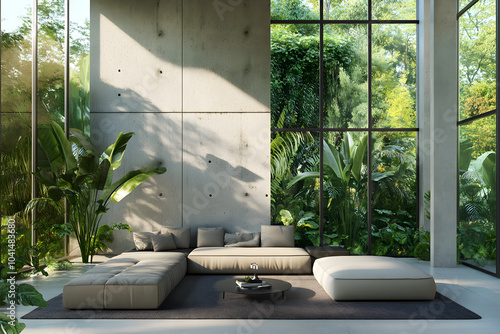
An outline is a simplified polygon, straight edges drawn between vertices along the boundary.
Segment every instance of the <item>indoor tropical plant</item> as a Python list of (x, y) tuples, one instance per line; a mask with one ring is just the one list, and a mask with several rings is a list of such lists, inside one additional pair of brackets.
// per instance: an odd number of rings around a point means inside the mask
[[(131, 171), (113, 183), (114, 170), (120, 167), (124, 152), (134, 132), (120, 133), (115, 142), (99, 155), (89, 139), (78, 130), (71, 130), (70, 141), (66, 138), (65, 133), (57, 123), (53, 122), (49, 125), (39, 128), (39, 167), (35, 175), (38, 181), (47, 187), (48, 198), (38, 198), (30, 202), (29, 209), (34, 208), (42, 202), (60, 203), (62, 199), (66, 199), (69, 206), (69, 221), (66, 226), (68, 232), (73, 232), (77, 240), (84, 263), (91, 262), (96, 249), (100, 247), (98, 233), (102, 215), (108, 210), (109, 201), (119, 202), (145, 180), (155, 174), (163, 174), (167, 168), (152, 166)], [(124, 224), (114, 224), (114, 228), (129, 228)]]

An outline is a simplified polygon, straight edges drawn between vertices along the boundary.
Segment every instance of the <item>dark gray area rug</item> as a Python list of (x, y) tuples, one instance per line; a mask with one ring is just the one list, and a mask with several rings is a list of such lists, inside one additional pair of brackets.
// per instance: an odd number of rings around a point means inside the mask
[(438, 293), (433, 301), (350, 301), (338, 302), (331, 299), (317, 282), (312, 275), (262, 276), (263, 280), (267, 277), (281, 279), (292, 283), (292, 288), (286, 292), (283, 299), (280, 293), (273, 295), (248, 296), (229, 293), (222, 300), (222, 293), (213, 288), (216, 281), (232, 277), (241, 278), (240, 276), (220, 275), (187, 275), (171, 293), (159, 308), (155, 310), (68, 310), (62, 307), (62, 294), (48, 301), (47, 309), (38, 308), (21, 318), (26, 319), (382, 319), (386, 320), (393, 319), (481, 319), (479, 315), (443, 296)]

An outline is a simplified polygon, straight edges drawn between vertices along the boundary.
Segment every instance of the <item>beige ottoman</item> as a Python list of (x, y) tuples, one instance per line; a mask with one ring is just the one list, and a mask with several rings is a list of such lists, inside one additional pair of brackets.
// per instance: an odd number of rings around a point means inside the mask
[(432, 276), (398, 259), (386, 257), (370, 256), (336, 256), (322, 258), (315, 261), (313, 268), (313, 273), (316, 279), (330, 297), (337, 301), (354, 300), (433, 300), (437, 289)]

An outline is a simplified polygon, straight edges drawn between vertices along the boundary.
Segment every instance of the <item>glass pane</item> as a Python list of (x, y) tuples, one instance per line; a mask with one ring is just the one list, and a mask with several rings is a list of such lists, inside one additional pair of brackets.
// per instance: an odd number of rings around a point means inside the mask
[(367, 134), (363, 132), (357, 132), (355, 137), (348, 133), (329, 132), (325, 133), (324, 154), (324, 230), (323, 241), (324, 245), (342, 245), (355, 254), (367, 254), (367, 217), (366, 213), (367, 205), (366, 200), (367, 182), (366, 168), (367, 154)]
[(372, 19), (377, 20), (416, 20), (416, 0), (372, 0)]
[(31, 197), (31, 70), (31, 52), (31, 21), (22, 19), (29, 17), (31, 10), (31, 0), (12, 1), (2, 0), (1, 5), (2, 40), (1, 51), (1, 151), (0, 209), (1, 215), (1, 263), (6, 264), (8, 259), (6, 228), (9, 219), (15, 219), (16, 231), (18, 235), (16, 242), (16, 271), (30, 261), (28, 250), (31, 244), (31, 230), (30, 217), (23, 212)]
[(319, 25), (272, 25), (271, 30), (271, 95), (272, 127), (283, 128), (317, 128), (319, 124)]
[(460, 142), (459, 205), (459, 221), (457, 235), (457, 243), (461, 260), (483, 267), (494, 273), (496, 272), (496, 139), (496, 114), (460, 126)]
[(319, 0), (271, 0), (271, 20), (319, 20)]
[(413, 256), (416, 245), (414, 236), (417, 231), (417, 192), (416, 169), (416, 132), (381, 132), (373, 134), (372, 167), (372, 255), (405, 256)]
[(372, 81), (372, 119), (374, 127), (389, 128), (416, 128), (416, 24), (406, 25), (373, 25)]
[(39, 1), (38, 14), (39, 25), (38, 42), (38, 114), (39, 124), (46, 124), (51, 121), (56, 121), (64, 128), (64, 66), (65, 56), (64, 52), (65, 34), (65, 11), (64, 0), (54, 0), (49, 2), (45, 1)]
[(75, 128), (81, 130), (90, 137), (90, 34), (90, 4), (88, 0), (72, 0), (70, 3), (70, 57), (71, 61), (70, 84), (70, 128)]
[(368, 9), (367, 0), (324, 0), (324, 20), (368, 20)]
[(482, 0), (477, 3), (461, 16), (459, 22), (459, 59), (460, 65), (459, 69), (460, 73), (460, 120), (461, 120), (496, 109), (496, 8), (494, 0)]
[[(65, 54), (64, 50), (65, 40), (65, 0), (53, 0), (51, 1), (39, 1), (38, 14), (39, 27), (38, 32), (38, 129), (52, 121), (56, 121), (63, 129), (65, 124), (64, 109), (64, 92)], [(62, 206), (62, 201), (59, 208), (47, 207), (37, 209), (37, 220), (34, 224), (36, 230), (38, 255), (41, 263), (64, 256), (64, 240), (51, 231), (53, 226), (64, 222)], [(47, 197), (45, 186), (39, 185), (38, 197)]]
[(319, 245), (319, 133), (300, 132), (289, 132), (281, 133), (273, 132), (273, 139), (271, 143), (271, 206), (272, 224), (294, 225), (295, 231), (295, 246)]
[(323, 109), (324, 127), (331, 128), (366, 128), (368, 124), (367, 70), (367, 25), (330, 25), (325, 27), (324, 42), (324, 105)]
[(460, 11), (465, 8), (468, 4), (472, 2), (474, 0), (458, 0), (459, 2), (458, 12), (459, 11)]

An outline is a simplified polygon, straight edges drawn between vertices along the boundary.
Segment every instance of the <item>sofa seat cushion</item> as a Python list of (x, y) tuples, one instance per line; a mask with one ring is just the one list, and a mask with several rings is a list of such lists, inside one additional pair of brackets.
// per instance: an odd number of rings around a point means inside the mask
[(431, 300), (435, 298), (436, 287), (433, 276), (398, 259), (386, 257), (370, 256), (335, 256), (318, 259), (314, 262), (313, 271), (314, 276), (330, 297), (337, 301), (348, 300)]
[[(256, 272), (259, 274), (307, 274), (311, 273), (311, 260), (309, 255), (303, 248), (289, 247), (207, 247), (194, 249), (188, 256), (188, 273), (193, 274), (252, 274)], [(249, 268), (251, 263), (257, 263), (259, 268), (256, 271)]]
[(170, 252), (163, 253), (155, 252), (128, 252), (115, 257), (91, 269), (81, 276), (74, 279), (64, 286), (63, 293), (63, 304), (65, 308), (74, 309), (153, 309), (158, 307), (173, 289), (183, 278), (187, 269), (186, 254)]

